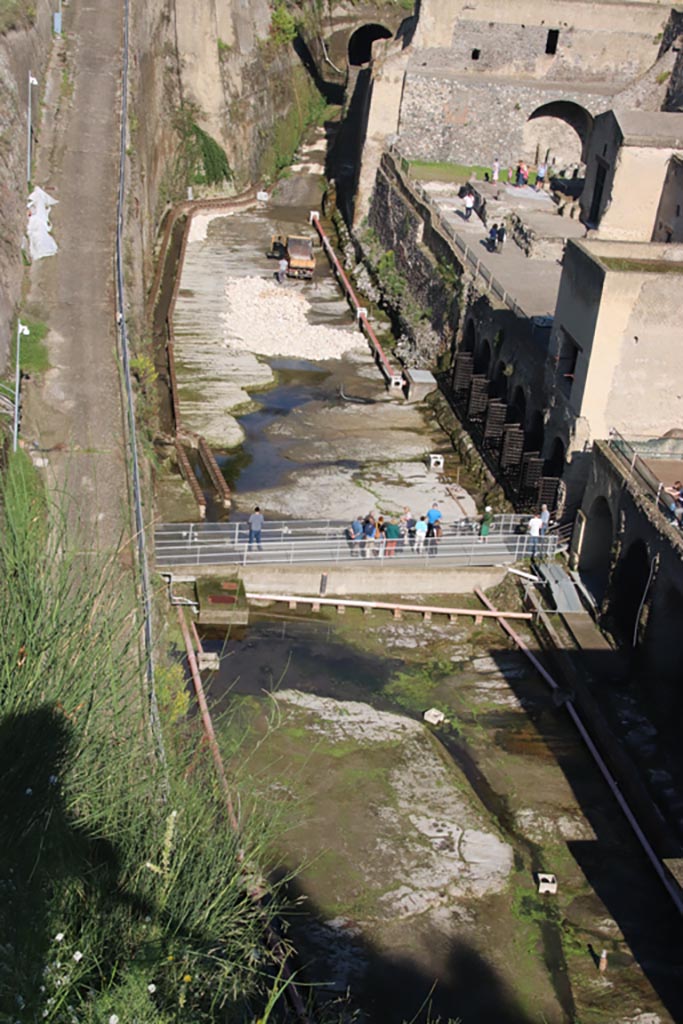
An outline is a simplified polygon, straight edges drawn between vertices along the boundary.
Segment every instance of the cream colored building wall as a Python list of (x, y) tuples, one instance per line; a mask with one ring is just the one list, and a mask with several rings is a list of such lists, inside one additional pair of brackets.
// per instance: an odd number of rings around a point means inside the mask
[[(640, 3), (635, 0), (603, 3), (584, 0), (557, 0), (550, 7), (528, 0), (422, 0), (418, 26), (414, 41), (415, 48), (445, 47), (449, 46), (458, 21), (491, 22), (506, 24), (542, 25), (562, 30), (572, 28), (596, 33), (609, 32), (614, 34), (617, 43), (614, 53), (615, 64), (621, 54), (632, 58), (632, 52), (627, 48), (629, 39), (632, 48), (634, 35), (651, 36), (651, 46), (644, 47), (644, 56), (651, 63), (656, 59), (659, 41), (654, 38), (661, 30), (667, 19), (670, 6), (665, 3)], [(608, 44), (604, 40), (582, 36), (580, 46), (596, 53)]]
[[(681, 357), (681, 326), (683, 322), (683, 274), (627, 274), (609, 273), (606, 290), (610, 306), (618, 305), (628, 286), (620, 278), (637, 277), (637, 292), (632, 303), (625, 302), (614, 319), (615, 335), (621, 326), (627, 308), (629, 313), (617, 344), (617, 358), (605, 407), (605, 425), (614, 427), (624, 434), (657, 436), (674, 427), (683, 428), (683, 361)], [(602, 345), (602, 332), (597, 336)]]
[(576, 411), (589, 423), (593, 439), (607, 438), (610, 428), (615, 428), (622, 432), (627, 425), (621, 416), (618, 423), (610, 420), (610, 408), (614, 411), (620, 406), (628, 409), (631, 398), (628, 384), (621, 402), (612, 404), (611, 400), (620, 376), (624, 387), (623, 375), (620, 371), (626, 335), (626, 329), (639, 295), (642, 275), (609, 273), (604, 277), (600, 306), (594, 333), (584, 355), (584, 369), (583, 392), (580, 405)]
[(368, 116), (365, 141), (362, 151), (355, 205), (354, 223), (359, 224), (367, 214), (376, 174), (387, 138), (398, 133), (400, 109), (405, 71), (409, 57), (395, 44), (384, 44), (384, 55), (378, 53), (381, 44), (376, 43), (374, 47), (375, 61), (373, 69), (372, 93)]
[(679, 158), (672, 158), (669, 163), (665, 182), (659, 206), (652, 240), (662, 242), (670, 241), (676, 243), (683, 242), (683, 160)]
[(597, 238), (623, 241), (646, 242), (651, 241), (657, 218), (657, 212), (672, 150), (643, 147), (623, 146), (618, 157), (609, 200), (598, 227)]

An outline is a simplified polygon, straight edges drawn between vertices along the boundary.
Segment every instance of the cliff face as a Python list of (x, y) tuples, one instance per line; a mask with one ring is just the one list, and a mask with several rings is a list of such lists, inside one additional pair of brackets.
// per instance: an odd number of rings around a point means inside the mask
[[(0, 37), (0, 332), (0, 373), (5, 368), (10, 347), (12, 321), (20, 292), (22, 276), (21, 242), (26, 230), (27, 93), (29, 70), (39, 79), (49, 57), (51, 41), (51, 10), (46, 2), (38, 5), (34, 24), (12, 30)], [(33, 93), (34, 125), (38, 136), (40, 124), (39, 92), (34, 86)]]

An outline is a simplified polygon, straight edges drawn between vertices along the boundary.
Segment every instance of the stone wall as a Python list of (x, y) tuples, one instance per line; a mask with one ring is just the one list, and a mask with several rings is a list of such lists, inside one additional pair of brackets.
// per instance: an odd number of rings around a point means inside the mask
[[(573, 101), (574, 97), (571, 88), (534, 82), (488, 79), (477, 80), (469, 76), (447, 77), (410, 70), (406, 76), (399, 127), (402, 148), (408, 157), (429, 161), (445, 161), (468, 166), (478, 164), (489, 167), (494, 156), (498, 156), (503, 165), (514, 164), (522, 157), (533, 161), (535, 152), (525, 153), (525, 126), (531, 114), (546, 104), (559, 101)], [(580, 106), (593, 115), (610, 107), (610, 96), (603, 92), (584, 90), (580, 96)]]
[(33, 90), (33, 121), (37, 142), (40, 134), (41, 108), (39, 100), (43, 73), (47, 66), (52, 44), (52, 6), (44, 0), (37, 4), (33, 23), (0, 36), (0, 201), (2, 212), (2, 228), (0, 232), (0, 373), (5, 372), (12, 339), (12, 322), (20, 295), (23, 272), (21, 246), (26, 230), (26, 195), (27, 84), (29, 69), (39, 79), (39, 86)]

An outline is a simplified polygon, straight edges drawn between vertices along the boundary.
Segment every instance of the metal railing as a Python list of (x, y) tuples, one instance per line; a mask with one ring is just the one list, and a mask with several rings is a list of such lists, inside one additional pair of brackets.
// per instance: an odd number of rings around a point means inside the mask
[(683, 521), (674, 515), (676, 504), (674, 498), (666, 489), (665, 485), (650, 468), (630, 441), (626, 440), (618, 431), (612, 429), (606, 443), (609, 449), (616, 454), (626, 470), (627, 479), (651, 500), (653, 504), (669, 525), (674, 525), (679, 528)]
[[(353, 563), (363, 567), (396, 565), (405, 568), (421, 568), (435, 562), (463, 566), (484, 566), (512, 563), (532, 556), (553, 557), (558, 548), (558, 538), (551, 534), (536, 541), (519, 529), (494, 529), (484, 542), (472, 529), (463, 532), (454, 526), (439, 537), (427, 537), (422, 544), (415, 538), (405, 536), (394, 542), (374, 539), (350, 540), (343, 528), (335, 533), (301, 534), (284, 539), (272, 531), (262, 534), (260, 547), (255, 543), (251, 544), (243, 532), (235, 533), (234, 526), (242, 524), (191, 524), (184, 529), (182, 524), (174, 528), (167, 526), (156, 533), (156, 568), (204, 566), (271, 564), (287, 564), (291, 565)], [(220, 525), (229, 527), (227, 531), (215, 530)]]

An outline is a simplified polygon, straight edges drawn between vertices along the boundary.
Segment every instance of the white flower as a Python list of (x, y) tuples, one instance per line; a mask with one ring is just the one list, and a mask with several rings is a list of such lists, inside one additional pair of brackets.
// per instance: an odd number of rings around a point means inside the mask
[(116, 1014), (112, 1014), (109, 1018), (108, 1024), (119, 1024), (119, 1018)]
[(156, 990), (156, 986), (154, 983), (150, 983), (149, 985), (148, 983), (147, 989), (150, 994), (152, 994), (157, 991)]
[(63, 932), (59, 932), (55, 937), (55, 941), (60, 942), (62, 942), (64, 938), (64, 934)]
[(25, 795), (29, 796), (29, 797), (33, 795), (33, 791), (32, 788), (28, 787), (25, 791)]
[(83, 957), (83, 953), (77, 950), (73, 955), (73, 959), (78, 963)]

